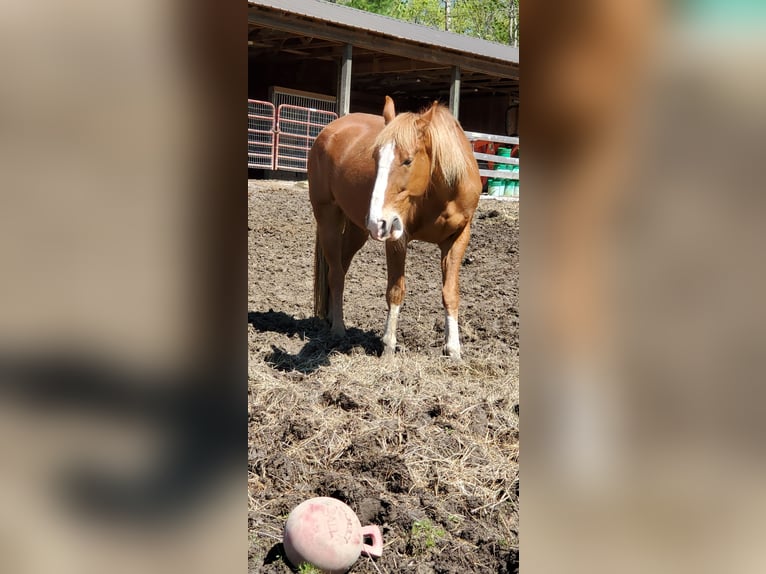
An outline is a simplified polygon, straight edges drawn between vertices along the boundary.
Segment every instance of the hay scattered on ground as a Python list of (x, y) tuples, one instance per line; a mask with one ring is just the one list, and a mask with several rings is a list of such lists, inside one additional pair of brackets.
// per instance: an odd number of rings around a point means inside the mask
[(331, 495), (351, 505), (363, 524), (375, 523), (383, 527), (384, 553), (380, 559), (361, 558), (351, 572), (427, 573), (515, 572), (518, 561), (518, 204), (482, 202), (463, 272), (464, 360), (458, 364), (439, 356), (443, 323), (440, 310), (438, 261), (428, 247), (411, 249), (408, 261), (408, 292), (402, 312), (401, 349), (391, 360), (378, 357), (385, 304), (380, 285), (382, 254), (377, 244), (364, 249), (352, 265), (346, 309), (349, 338), (333, 341), (323, 323), (311, 317), (310, 283), (314, 232), (306, 191), (290, 183), (251, 183), (250, 198), (251, 265), (249, 332), (249, 445), (250, 572), (290, 572), (278, 556), (284, 522), (290, 510), (306, 498)]

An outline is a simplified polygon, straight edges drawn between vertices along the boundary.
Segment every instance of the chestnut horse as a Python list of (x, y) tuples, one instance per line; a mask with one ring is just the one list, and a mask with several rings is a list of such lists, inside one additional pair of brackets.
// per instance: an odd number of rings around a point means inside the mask
[(408, 243), (414, 239), (437, 244), (441, 250), (442, 296), (445, 313), (444, 354), (459, 360), (461, 352), (458, 329), (459, 271), (470, 236), (470, 226), (482, 188), (477, 164), (470, 145), (460, 125), (447, 108), (435, 102), (425, 112), (396, 114), (393, 100), (387, 96), (382, 116), (354, 113), (341, 117), (324, 128), (315, 141), (308, 157), (309, 194), (317, 225), (314, 285), (315, 315), (330, 319), (332, 334), (344, 336), (343, 297), (345, 277), (354, 254), (364, 245), (368, 237), (385, 242), (388, 282), (386, 297), (388, 312), (383, 340), (385, 356), (395, 351), (398, 314), (405, 294), (405, 262)]

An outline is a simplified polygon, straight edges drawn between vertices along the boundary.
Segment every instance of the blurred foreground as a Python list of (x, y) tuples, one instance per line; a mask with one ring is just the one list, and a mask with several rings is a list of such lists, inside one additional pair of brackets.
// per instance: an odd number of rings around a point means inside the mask
[(762, 161), (766, 133), (763, 11), (752, 3), (688, 3), (674, 11), (653, 2), (593, 2), (558, 12), (525, 5), (525, 83), (524, 88), (525, 194), (522, 219), (522, 336), (521, 401), (524, 406), (521, 521), (521, 572), (766, 572), (761, 536), (766, 529), (766, 460), (762, 455), (764, 417), (762, 349), (766, 333), (762, 247), (764, 243)]
[(5, 2), (0, 23), (1, 100), (0, 163), (0, 551), (0, 573), (234, 572), (246, 570), (246, 472), (245, 221), (243, 111), (228, 104), (245, 99), (245, 10), (215, 2), (27, 2)]

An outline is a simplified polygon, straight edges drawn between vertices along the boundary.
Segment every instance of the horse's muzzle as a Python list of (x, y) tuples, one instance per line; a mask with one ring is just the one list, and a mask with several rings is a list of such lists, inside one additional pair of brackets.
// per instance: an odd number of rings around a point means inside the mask
[(399, 215), (395, 215), (387, 217), (383, 217), (375, 221), (367, 220), (367, 227), (372, 238), (380, 241), (384, 241), (389, 239), (396, 240), (400, 239), (404, 231), (403, 224)]

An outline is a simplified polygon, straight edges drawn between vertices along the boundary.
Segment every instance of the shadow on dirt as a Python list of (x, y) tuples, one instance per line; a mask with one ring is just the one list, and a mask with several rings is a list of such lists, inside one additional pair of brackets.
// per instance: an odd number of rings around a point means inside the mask
[(352, 327), (347, 329), (346, 336), (341, 339), (332, 336), (326, 321), (317, 318), (297, 319), (285, 313), (271, 310), (265, 312), (248, 312), (248, 321), (258, 332), (274, 332), (292, 337), (297, 336), (307, 342), (297, 354), (292, 354), (272, 344), (272, 352), (265, 357), (266, 362), (276, 369), (282, 371), (296, 371), (306, 374), (313, 373), (322, 366), (329, 365), (329, 357), (332, 352), (348, 354), (357, 349), (362, 349), (366, 355), (380, 356), (384, 347), (379, 335), (373, 331), (366, 331)]
[(262, 565), (270, 565), (276, 562), (282, 562), (289, 568), (291, 572), (298, 572), (286, 559), (283, 544), (280, 542), (271, 547), (271, 548), (265, 557)]

